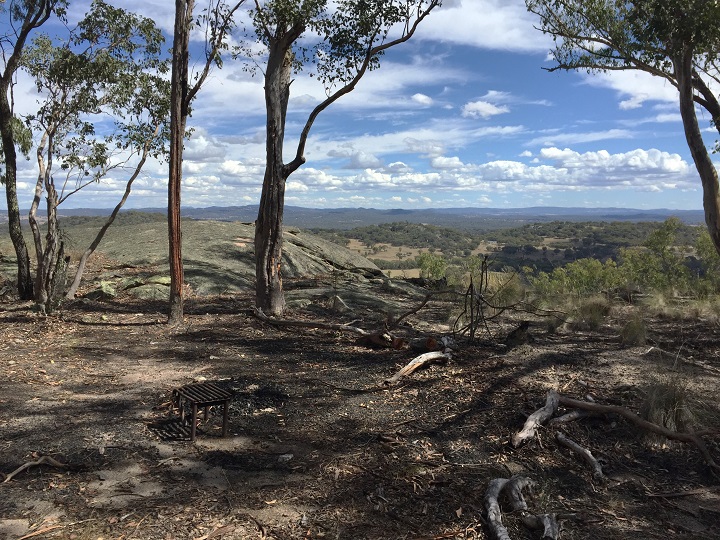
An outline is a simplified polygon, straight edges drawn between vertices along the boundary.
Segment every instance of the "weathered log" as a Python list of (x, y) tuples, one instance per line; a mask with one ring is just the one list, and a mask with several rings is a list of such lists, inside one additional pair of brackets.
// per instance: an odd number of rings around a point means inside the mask
[(447, 352), (434, 351), (417, 356), (401, 369), (394, 375), (383, 382), (387, 385), (394, 384), (401, 378), (412, 373), (417, 370), (432, 364), (444, 364), (451, 359), (451, 354)]
[(513, 476), (508, 482), (503, 489), (507, 494), (513, 511), (528, 511), (528, 506), (522, 493), (523, 490), (527, 488), (532, 489), (536, 483), (529, 478), (521, 476)]
[(533, 529), (543, 529), (543, 533), (542, 540), (556, 540), (559, 538), (560, 528), (559, 522), (556, 514), (544, 514), (536, 515), (527, 513), (522, 516), (522, 520), (526, 527)]
[(522, 492), (525, 488), (532, 488), (535, 484), (531, 479), (521, 476), (514, 476), (509, 479), (495, 478), (489, 483), (484, 496), (484, 505), (486, 512), (487, 520), (492, 536), (498, 540), (511, 540), (508, 532), (502, 521), (502, 514), (498, 500), (501, 494), (505, 493), (512, 509), (521, 513), (523, 522), (531, 528), (545, 528), (546, 531), (551, 530), (550, 526), (545, 526), (546, 519), (542, 516), (535, 516), (528, 511), (528, 507)]
[(620, 406), (591, 403), (561, 396), (558, 396), (560, 404), (593, 412), (618, 414), (630, 421), (637, 426), (648, 431), (661, 435), (669, 439), (694, 444), (702, 455), (707, 465), (711, 467), (716, 471), (720, 471), (720, 466), (713, 459), (705, 444), (698, 434), (676, 432), (664, 427), (645, 420), (631, 411), (625, 408)]
[(499, 478), (491, 480), (486, 490), (484, 497), (484, 505), (486, 512), (487, 522), (493, 537), (497, 540), (511, 540), (508, 532), (502, 521), (502, 513), (499, 504), (498, 499), (503, 489), (509, 480)]
[(555, 435), (557, 441), (564, 446), (570, 449), (590, 465), (592, 472), (593, 479), (599, 482), (605, 482), (605, 477), (601, 465), (588, 449), (585, 448), (566, 436), (561, 432), (557, 431)]
[(511, 441), (512, 445), (516, 448), (532, 438), (534, 438), (537, 432), (537, 428), (547, 421), (556, 412), (560, 398), (559, 394), (554, 390), (550, 390), (547, 394), (546, 404), (541, 408), (530, 415), (527, 419), (522, 430), (513, 435)]

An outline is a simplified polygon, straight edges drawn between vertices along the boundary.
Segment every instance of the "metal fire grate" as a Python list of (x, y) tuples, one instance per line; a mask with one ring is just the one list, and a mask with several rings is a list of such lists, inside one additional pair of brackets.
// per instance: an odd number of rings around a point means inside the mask
[(172, 402), (171, 415), (176, 408), (179, 410), (181, 422), (185, 420), (185, 404), (190, 410), (191, 415), (190, 434), (190, 440), (194, 441), (196, 437), (197, 417), (198, 407), (204, 407), (204, 420), (207, 421), (209, 407), (215, 405), (223, 405), (223, 418), (222, 437), (227, 436), (228, 426), (228, 413), (229, 403), (233, 396), (233, 392), (222, 388), (212, 383), (194, 383), (173, 390), (172, 395)]

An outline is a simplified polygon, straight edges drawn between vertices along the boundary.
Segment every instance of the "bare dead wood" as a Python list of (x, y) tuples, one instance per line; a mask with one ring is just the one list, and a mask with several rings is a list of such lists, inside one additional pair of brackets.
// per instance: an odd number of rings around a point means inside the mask
[(530, 415), (527, 419), (522, 430), (513, 435), (511, 439), (512, 446), (516, 448), (523, 444), (527, 441), (535, 437), (538, 428), (554, 415), (559, 404), (560, 398), (559, 394), (554, 390), (550, 390), (547, 395), (546, 404), (541, 408)]
[(522, 516), (522, 520), (526, 527), (533, 529), (543, 529), (543, 533), (542, 540), (557, 540), (559, 537), (560, 529), (560, 525), (556, 514), (544, 514), (536, 515), (527, 513)]
[(484, 496), (484, 503), (488, 523), (493, 537), (499, 540), (510, 540), (509, 534), (502, 522), (502, 514), (498, 500), (501, 494), (505, 494), (513, 511), (521, 513), (521, 519), (526, 526), (533, 529), (543, 529), (543, 540), (556, 540), (559, 535), (559, 524), (556, 514), (547, 514), (535, 515), (528, 511), (528, 507), (522, 492), (526, 489), (531, 489), (536, 483), (529, 478), (520, 476), (514, 476), (509, 479), (495, 479), (490, 482)]
[(522, 491), (526, 489), (531, 489), (535, 486), (535, 482), (528, 477), (518, 476), (513, 476), (504, 487), (502, 491), (506, 492), (508, 497), (513, 511), (528, 511), (528, 506), (523, 495)]
[(493, 537), (497, 540), (511, 540), (508, 532), (502, 521), (502, 513), (499, 504), (498, 499), (503, 489), (509, 480), (499, 478), (491, 480), (486, 490), (484, 497), (484, 505), (486, 512), (487, 522)]
[(605, 482), (605, 477), (600, 464), (590, 451), (558, 431), (555, 435), (557, 441), (562, 445), (570, 449), (581, 458), (588, 463), (592, 470), (593, 479), (599, 482)]
[(355, 333), (365, 337), (371, 334), (360, 328), (346, 324), (337, 324), (285, 319), (279, 319), (265, 315), (260, 308), (255, 308), (253, 311), (254, 316), (262, 321), (275, 326), (284, 327), (296, 327), (322, 329)]
[(49, 456), (43, 456), (35, 461), (31, 461), (24, 464), (19, 467), (10, 473), (6, 475), (6, 476), (2, 483), (7, 483), (15, 476), (21, 472), (33, 466), (39, 466), (37, 465), (47, 464), (59, 468), (66, 468), (67, 466), (60, 462)]
[(444, 364), (451, 359), (451, 354), (448, 352), (435, 351), (433, 352), (425, 353), (418, 356), (412, 360), (402, 368), (394, 375), (384, 381), (384, 384), (389, 385), (395, 384), (399, 379), (431, 364)]
[(562, 405), (600, 413), (615, 413), (627, 419), (637, 426), (647, 431), (661, 435), (669, 439), (694, 444), (701, 454), (707, 465), (720, 473), (720, 466), (713, 459), (703, 440), (696, 433), (687, 433), (677, 432), (653, 423), (646, 420), (629, 410), (620, 406), (591, 403), (562, 396), (558, 396)]
[(587, 411), (575, 409), (561, 416), (552, 418), (548, 421), (547, 426), (554, 426), (560, 424), (567, 423), (590, 416), (591, 416), (591, 412)]

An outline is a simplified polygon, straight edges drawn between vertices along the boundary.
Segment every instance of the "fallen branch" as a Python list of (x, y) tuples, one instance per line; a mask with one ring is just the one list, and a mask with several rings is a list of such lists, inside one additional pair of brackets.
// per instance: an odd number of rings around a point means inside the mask
[(527, 513), (522, 516), (522, 520), (525, 526), (531, 529), (543, 529), (543, 533), (542, 540), (555, 540), (559, 539), (560, 527), (557, 514), (547, 514), (535, 515)]
[(664, 427), (645, 420), (636, 414), (625, 408), (620, 406), (591, 403), (561, 396), (558, 396), (560, 404), (569, 407), (573, 407), (593, 412), (608, 413), (615, 413), (627, 419), (637, 426), (643, 429), (663, 436), (669, 439), (694, 444), (702, 455), (707, 465), (717, 471), (720, 471), (720, 466), (712, 458), (705, 444), (697, 434), (676, 432)]
[(592, 414), (588, 411), (579, 410), (575, 409), (561, 416), (552, 418), (548, 421), (547, 426), (554, 426), (560, 424), (567, 423), (590, 416)]
[(499, 478), (491, 480), (485, 493), (484, 498), (484, 504), (486, 511), (487, 521), (493, 537), (499, 540), (511, 540), (508, 532), (502, 521), (502, 513), (498, 501), (501, 492), (509, 480)]
[(431, 364), (444, 364), (451, 359), (451, 354), (447, 352), (434, 351), (434, 352), (425, 353), (418, 356), (412, 360), (394, 375), (384, 381), (384, 384), (389, 385), (395, 384), (399, 379)]
[(522, 430), (513, 435), (511, 441), (513, 447), (517, 448), (528, 440), (534, 438), (537, 432), (537, 428), (551, 418), (556, 411), (560, 400), (559, 394), (553, 389), (548, 392), (545, 406), (532, 413), (527, 419)]
[(28, 462), (22, 465), (7, 475), (6, 476), (2, 483), (7, 483), (15, 476), (21, 472), (33, 466), (36, 466), (44, 464), (48, 464), (54, 467), (61, 468), (66, 468), (66, 465), (56, 460), (49, 456), (43, 456), (37, 460)]
[(543, 529), (543, 540), (557, 540), (560, 530), (557, 514), (547, 514), (535, 515), (528, 511), (528, 506), (521, 491), (527, 488), (531, 488), (536, 484), (530, 478), (519, 476), (514, 476), (509, 479), (494, 479), (489, 484), (484, 497), (484, 503), (488, 523), (493, 537), (499, 540), (511, 540), (508, 532), (502, 521), (502, 514), (498, 500), (502, 492), (507, 495), (512, 511), (520, 512), (522, 521), (529, 529)]
[(315, 322), (284, 319), (278, 319), (265, 315), (260, 308), (255, 308), (253, 311), (254, 316), (262, 321), (275, 326), (286, 327), (292, 327), (313, 328), (356, 333), (362, 336), (371, 335), (363, 329), (346, 324), (338, 324)]
[(580, 445), (560, 432), (558, 431), (555, 435), (557, 441), (562, 445), (570, 449), (590, 465), (592, 472), (593, 479), (600, 483), (606, 480), (600, 464), (590, 451)]

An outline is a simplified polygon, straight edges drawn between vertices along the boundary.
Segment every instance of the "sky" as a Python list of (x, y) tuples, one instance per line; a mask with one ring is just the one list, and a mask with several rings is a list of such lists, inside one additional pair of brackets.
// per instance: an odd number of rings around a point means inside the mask
[[(415, 209), (459, 207), (517, 208), (538, 206), (702, 209), (702, 189), (683, 135), (676, 90), (660, 79), (630, 71), (600, 74), (549, 72), (551, 40), (534, 27), (539, 23), (520, 0), (448, 0), (425, 20), (411, 40), (389, 51), (381, 60), (381, 68), (366, 75), (354, 92), (340, 99), (316, 119), (305, 151), (306, 163), (287, 180), (286, 205), (320, 208), (354, 207)], [(188, 126), (194, 132), (184, 147), (182, 206), (201, 207), (258, 204), (265, 163), (265, 115), (262, 75), (251, 76), (244, 63), (227, 58), (222, 69), (214, 69), (195, 100)], [(325, 97), (321, 84), (304, 73), (298, 73), (292, 82), (285, 147), (287, 162), (294, 156), (298, 134), (313, 106)], [(167, 164), (150, 162), (136, 182), (126, 208), (164, 207), (167, 200)], [(127, 176), (118, 170), (98, 184), (87, 187), (63, 202), (65, 208), (112, 208), (123, 194)], [(110, 0), (111, 4), (153, 18), (167, 35), (170, 47), (175, 4), (167, 0)], [(16, 108), (21, 114), (36, 111), (38, 95), (31, 81), (21, 74), (15, 92)], [(35, 160), (21, 163), (18, 188), (22, 206), (29, 206), (38, 172)], [(196, 67), (203, 61), (201, 35), (195, 35), (190, 60)], [(717, 135), (706, 113), (698, 118), (711, 147)], [(88, 1), (70, 0), (70, 19), (77, 19), (87, 11)], [(205, 2), (197, 0), (198, 11)]]

